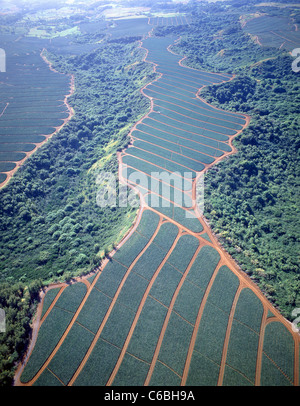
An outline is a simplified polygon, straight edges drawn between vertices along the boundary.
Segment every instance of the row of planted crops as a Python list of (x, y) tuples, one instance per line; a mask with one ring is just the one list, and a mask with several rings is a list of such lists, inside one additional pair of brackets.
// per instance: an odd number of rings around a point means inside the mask
[[(124, 180), (138, 190), (143, 201), (142, 214), (130, 236), (93, 275), (76, 283), (61, 285), (48, 290), (43, 300), (36, 343), (23, 369), (19, 371), (18, 384), (39, 385), (214, 385), (297, 385), (299, 373), (299, 337), (251, 282), (219, 247), (209, 229), (195, 210), (192, 193), (198, 173), (232, 151), (231, 140), (247, 123), (247, 117), (214, 109), (195, 95), (202, 86), (229, 80), (229, 76), (197, 71), (179, 65), (180, 58), (166, 50), (172, 39), (149, 37), (142, 45), (148, 50), (147, 61), (151, 61), (160, 77), (142, 90), (152, 101), (152, 110), (131, 130), (132, 145), (121, 154), (121, 167)], [(186, 195), (185, 205), (180, 205), (175, 198), (177, 192)], [(156, 190), (148, 187), (153, 178), (158, 181)], [(170, 188), (168, 196), (162, 193), (164, 183)], [(174, 183), (168, 183), (165, 173), (173, 176)], [(151, 204), (152, 198), (157, 202), (154, 208)]]

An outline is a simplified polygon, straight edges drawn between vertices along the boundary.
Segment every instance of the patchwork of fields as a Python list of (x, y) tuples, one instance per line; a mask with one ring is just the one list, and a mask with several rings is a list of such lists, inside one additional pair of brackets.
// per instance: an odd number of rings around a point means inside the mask
[(72, 113), (68, 105), (66, 96), (72, 92), (72, 82), (68, 76), (60, 74), (52, 70), (41, 56), (41, 43), (24, 39), (16, 39), (12, 40), (12, 36), (1, 35), (1, 43), (6, 51), (6, 72), (1, 72), (0, 93), (0, 187), (4, 185), (23, 162), (30, 155), (67, 121)]
[(283, 48), (291, 51), (295, 48), (299, 48), (300, 35), (300, 31), (298, 25), (294, 23), (292, 19), (288, 17), (277, 17), (264, 15), (259, 17), (254, 18), (248, 21), (244, 27), (245, 31), (255, 36), (260, 44), (264, 46), (268, 46), (278, 48)]
[(205, 103), (198, 95), (203, 86), (230, 80), (230, 76), (195, 70), (183, 66), (183, 60), (168, 49), (173, 39), (149, 37), (141, 45), (146, 49), (145, 60), (152, 63), (159, 77), (140, 91), (151, 100), (151, 110), (131, 130), (132, 144), (119, 155), (121, 180), (139, 192), (141, 205), (137, 220), (129, 235), (92, 276), (74, 283), (48, 287), (39, 308), (32, 349), (27, 358), (17, 371), (15, 384), (40, 386), (169, 385), (253, 385), (299, 385), (299, 334), (294, 332), (291, 324), (278, 313), (246, 275), (240, 271), (228, 255), (222, 250), (196, 205), (196, 186), (201, 174), (214, 164), (233, 152), (232, 139), (243, 130), (249, 121), (249, 117), (219, 110)]

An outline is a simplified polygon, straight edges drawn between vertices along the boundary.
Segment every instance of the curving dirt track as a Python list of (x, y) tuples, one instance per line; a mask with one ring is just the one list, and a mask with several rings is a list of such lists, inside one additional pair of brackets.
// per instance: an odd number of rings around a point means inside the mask
[[(132, 188), (140, 197), (140, 210), (134, 226), (127, 236), (111, 254), (112, 258), (122, 245), (128, 241), (140, 223), (144, 210), (151, 210), (159, 216), (159, 222), (154, 233), (144, 248), (136, 257), (127, 270), (114, 296), (107, 312), (80, 364), (77, 368), (67, 385), (72, 386), (84, 368), (103, 330), (126, 281), (137, 262), (151, 245), (165, 222), (175, 224), (179, 230), (172, 245), (150, 280), (137, 309), (135, 316), (122, 346), (116, 363), (105, 384), (109, 386), (113, 384), (122, 364), (146, 301), (150, 294), (151, 289), (162, 269), (176, 248), (180, 237), (187, 235), (197, 238), (198, 246), (184, 272), (179, 271), (182, 275), (167, 310), (163, 325), (156, 343), (154, 354), (150, 363), (144, 385), (151, 385), (151, 380), (165, 338), (171, 315), (174, 309), (174, 305), (184, 283), (202, 247), (207, 246), (211, 247), (219, 254), (220, 258), (206, 288), (195, 320), (182, 374), (174, 371), (181, 381), (181, 385), (186, 385), (199, 328), (208, 297), (221, 268), (226, 265), (238, 279), (239, 283), (230, 310), (222, 352), (217, 385), (221, 386), (223, 383), (232, 324), (234, 319), (236, 307), (242, 290), (246, 288), (250, 289), (261, 302), (263, 309), (256, 360), (255, 385), (260, 385), (260, 381), (262, 365), (262, 356), (264, 352), (264, 336), (265, 328), (269, 323), (276, 322), (282, 323), (289, 332), (294, 342), (294, 385), (299, 386), (299, 334), (294, 332), (291, 323), (282, 317), (280, 313), (275, 309), (249, 277), (241, 271), (229, 254), (223, 250), (199, 209), (196, 203), (196, 188), (198, 179), (210, 168), (226, 157), (237, 152), (232, 142), (235, 137), (240, 134), (249, 123), (250, 117), (246, 115), (236, 115), (244, 118), (244, 124), (232, 135), (228, 137), (227, 143), (230, 147), (230, 151), (223, 151), (223, 155), (214, 157), (214, 161), (204, 165), (204, 169), (198, 173), (192, 183), (192, 193), (193, 203), (192, 210), (202, 227), (202, 231), (194, 232), (184, 225), (147, 204), (145, 198), (147, 194), (143, 194), (135, 185), (123, 176), (124, 157), (132, 156), (130, 152), (139, 138), (133, 134), (145, 120), (150, 118), (156, 105), (156, 98), (149, 96), (145, 93), (147, 87), (154, 84), (158, 86), (157, 82), (165, 75), (157, 71), (159, 64), (150, 61), (153, 65), (153, 70), (159, 74), (155, 80), (141, 89), (142, 94), (150, 99), (150, 108), (147, 114), (137, 122), (130, 132), (132, 142), (130, 147), (118, 154), (120, 181)], [(18, 371), (16, 378), (16, 385), (33, 385), (47, 367), (53, 357), (60, 347), (77, 318), (82, 308), (108, 261), (105, 261), (96, 275), (92, 283), (88, 285), (88, 290), (82, 302), (74, 315), (70, 324), (53, 352), (32, 380), (25, 384), (20, 381), (23, 365)], [(211, 106), (200, 97), (202, 86), (194, 94), (194, 98), (199, 100), (207, 106), (207, 110), (225, 112)], [(144, 61), (148, 62), (148, 49), (143, 48), (142, 41), (139, 46), (145, 50)], [(177, 64), (183, 69), (192, 69), (182, 65), (183, 57)], [(279, 367), (269, 356), (265, 354), (276, 367), (284, 374)], [(150, 162), (144, 158), (139, 156), (139, 162)], [(219, 84), (234, 78), (227, 76), (227, 78), (219, 82)], [(165, 159), (165, 162), (177, 163), (171, 159)], [(51, 310), (50, 307), (41, 322), (45, 319)], [(266, 318), (269, 311), (273, 314), (273, 317)], [(170, 135), (175, 127), (169, 126)], [(157, 164), (157, 168), (168, 170)], [(156, 160), (157, 154), (151, 153)], [(168, 369), (172, 370), (171, 366), (165, 365)], [(205, 238), (205, 234), (209, 237), (210, 241)], [(142, 147), (136, 150), (143, 151)], [(231, 117), (236, 116), (230, 112)], [(171, 52), (170, 45), (167, 49)], [(186, 133), (188, 138), (188, 129)], [(169, 202), (173, 203), (169, 198)]]

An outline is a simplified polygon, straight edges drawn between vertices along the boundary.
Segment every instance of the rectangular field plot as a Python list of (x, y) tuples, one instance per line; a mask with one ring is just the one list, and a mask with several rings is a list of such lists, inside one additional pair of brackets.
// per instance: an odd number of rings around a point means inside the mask
[(111, 302), (110, 298), (101, 292), (94, 288), (89, 295), (82, 309), (77, 318), (77, 322), (93, 332), (95, 335), (107, 311)]
[(4, 182), (6, 180), (7, 176), (6, 174), (0, 173), (0, 183)]
[(150, 363), (153, 357), (156, 346), (167, 311), (165, 307), (151, 297), (147, 297), (146, 301), (134, 331), (127, 350), (128, 354), (132, 354), (138, 358)]
[(35, 145), (33, 144), (26, 144), (8, 143), (0, 143), (0, 152), (17, 151), (28, 152), (32, 151), (35, 147)]
[(194, 351), (192, 357), (186, 383), (187, 386), (217, 386), (219, 373), (219, 369), (220, 369), (219, 365), (214, 362), (210, 359), (204, 356), (196, 351)]
[(174, 114), (169, 113), (166, 115), (154, 112), (149, 114), (149, 119), (145, 119), (145, 123), (148, 123), (148, 120), (153, 120), (167, 125), (171, 127), (178, 128), (188, 132), (191, 132), (208, 137), (221, 141), (227, 141), (229, 135), (234, 135), (236, 131), (227, 128), (207, 123), (196, 123), (189, 119), (183, 117), (179, 117)]
[[(197, 165), (198, 161), (205, 164), (213, 163), (214, 159), (206, 155), (204, 155), (194, 150), (188, 149), (182, 146), (166, 142), (161, 140), (157, 142), (157, 139), (153, 139), (146, 142), (140, 140), (134, 141), (134, 146), (164, 157), (184, 165), (190, 167), (195, 170), (200, 171), (203, 169), (203, 165)], [(196, 162), (190, 162), (195, 160)]]
[(192, 83), (187, 84), (185, 83), (181, 83), (176, 79), (178, 78), (174, 77), (168, 75), (164, 75), (160, 78), (158, 82), (171, 87), (174, 89), (178, 89), (186, 91), (184, 95), (182, 96), (188, 100), (190, 99), (190, 93), (194, 94), (195, 96), (198, 91), (200, 86), (197, 86), (197, 83), (192, 84)]
[(244, 325), (234, 320), (231, 329), (230, 336), (227, 353), (226, 363), (235, 370), (239, 372), (247, 378), (254, 385), (255, 381), (256, 365), (257, 353), (258, 347), (259, 335), (254, 332)]
[(132, 136), (136, 139), (138, 139), (161, 146), (161, 147), (170, 149), (188, 156), (188, 154), (193, 152), (202, 154), (201, 155), (216, 157), (223, 155), (223, 152), (217, 149), (213, 148), (207, 146), (191, 140), (177, 136), (164, 132), (159, 131), (152, 128), (149, 128), (147, 132), (137, 130), (133, 131)]
[(185, 280), (176, 299), (173, 310), (185, 319), (191, 324), (195, 324), (196, 319), (202, 299), (204, 294), (204, 290), (199, 288), (192, 284), (187, 280)]
[(11, 152), (0, 152), (0, 161), (11, 161), (16, 162), (20, 161), (26, 157), (26, 154), (22, 152), (15, 152), (9, 151)]
[(93, 349), (91, 354), (78, 377), (77, 378), (74, 383), (74, 386), (105, 386), (116, 363), (118, 359), (120, 353), (120, 349), (113, 345), (105, 341), (100, 338)]
[(13, 170), (16, 166), (16, 164), (11, 162), (0, 162), (0, 172), (7, 172)]
[[(183, 136), (187, 137), (186, 133), (191, 134), (188, 138), (194, 141), (200, 141), (207, 145), (218, 148), (218, 142), (227, 142), (229, 138), (228, 135), (234, 135), (234, 131), (231, 131), (232, 134), (225, 135), (224, 133), (217, 132), (194, 126), (190, 126), (190, 125), (179, 121), (173, 120), (167, 117), (157, 114), (155, 115), (153, 114), (147, 118), (143, 119), (143, 124), (136, 127), (139, 129), (143, 129), (142, 125), (146, 125), (152, 127), (156, 128), (161, 131), (166, 131), (172, 134), (178, 135), (182, 134)], [(204, 139), (207, 139), (206, 144), (204, 141)]]
[(159, 354), (158, 358), (160, 361), (168, 366), (179, 375), (182, 376), (190, 341), (192, 334), (193, 330), (193, 326), (188, 323), (181, 318), (173, 312), (172, 312), (164, 337)]
[(136, 273), (149, 280), (152, 278), (155, 272), (164, 259), (166, 253), (159, 247), (153, 243), (150, 246), (137, 262), (132, 270)]
[(159, 207), (154, 208), (167, 218), (173, 219), (175, 221), (180, 225), (184, 227), (193, 232), (197, 233), (202, 232), (203, 228), (199, 220), (196, 216), (193, 210), (185, 210), (184, 208), (177, 206), (172, 203), (168, 205), (168, 201), (164, 202), (162, 197), (162, 203), (159, 204)]
[(247, 378), (237, 371), (233, 369), (228, 365), (226, 365), (225, 368), (223, 380), (223, 385), (221, 386), (253, 386), (253, 383), (248, 380)]
[(120, 283), (125, 275), (127, 268), (112, 259), (105, 267), (99, 276), (98, 280), (96, 281), (95, 286), (98, 289), (103, 293), (109, 297), (112, 298), (116, 292)]
[[(285, 374), (292, 383), (294, 379), (294, 341), (291, 334), (282, 323), (276, 322), (271, 322), (266, 326), (265, 331), (263, 349), (263, 353), (268, 357), (275, 363), (276, 367), (282, 371), (281, 373)], [(272, 375), (268, 372), (268, 368), (266, 368), (267, 362), (262, 364), (261, 380), (261, 384), (265, 386), (267, 382), (273, 379)], [(277, 374), (274, 374), (274, 379), (276, 378)]]
[(239, 280), (237, 276), (226, 266), (222, 266), (219, 270), (217, 275), (211, 288), (210, 292), (208, 296), (207, 301), (212, 303), (218, 307), (224, 312), (229, 313), (231, 309), (234, 298), (239, 284)]
[(190, 123), (196, 125), (201, 125), (201, 123), (210, 123), (217, 126), (226, 127), (235, 130), (240, 130), (245, 122), (245, 120), (241, 119), (233, 121), (229, 120), (229, 117), (223, 116), (219, 113), (210, 111), (203, 108), (200, 108), (193, 105), (190, 105), (183, 107), (180, 100), (174, 100), (170, 98), (164, 97), (165, 98), (158, 97), (155, 101), (155, 111), (159, 110), (161, 114), (165, 114), (171, 117), (172, 112), (173, 113), (173, 117), (179, 120), (181, 115), (182, 118), (187, 117), (190, 119)]
[(203, 164), (193, 165), (197, 167), (191, 168), (190, 166), (186, 166), (186, 162), (182, 163), (173, 162), (162, 157), (157, 155), (155, 155), (149, 152), (137, 149), (134, 147), (132, 147), (127, 150), (126, 154), (138, 158), (136, 159), (144, 160), (148, 163), (153, 165), (157, 165), (156, 172), (159, 171), (159, 168), (166, 170), (170, 172), (179, 172), (183, 177), (185, 172), (191, 172), (193, 178), (197, 176), (195, 170), (200, 171), (205, 168)]
[(154, 283), (150, 291), (150, 296), (152, 296), (160, 302), (166, 306), (170, 306), (169, 305), (172, 299), (174, 293), (183, 275), (173, 267), (167, 263), (166, 263), (161, 270)]
[(51, 371), (63, 381), (65, 385), (69, 382), (76, 370), (79, 366), (94, 337), (94, 335), (86, 329), (75, 323), (72, 327), (69, 333), (48, 366)]
[(133, 272), (131, 272), (128, 276), (120, 293), (118, 299), (118, 303), (122, 304), (132, 311), (136, 312), (149, 283), (146, 279)]
[[(139, 189), (142, 194), (144, 190), (148, 193), (150, 191), (157, 194), (158, 192), (160, 195), (170, 199), (170, 191), (175, 188), (181, 193), (187, 192), (186, 197), (190, 196), (192, 189), (192, 180), (190, 172), (184, 172), (184, 179), (181, 174), (182, 173), (176, 172), (172, 173), (159, 168), (154, 172), (147, 174), (133, 168), (127, 166), (123, 171), (122, 174), (128, 183)], [(180, 204), (184, 201), (186, 200), (181, 199)], [(163, 190), (166, 193), (162, 194)], [(145, 195), (145, 200), (147, 197)]]
[[(138, 157), (126, 154), (122, 158), (123, 163), (133, 168), (138, 171), (140, 171), (150, 176), (154, 175), (158, 173), (162, 173), (166, 171), (170, 174), (179, 176), (181, 174), (181, 179), (184, 178), (186, 171), (194, 178), (196, 177), (196, 173), (188, 170), (188, 169), (178, 165), (177, 164), (176, 168), (174, 163), (173, 168), (168, 167), (167, 169), (165, 166), (165, 160), (161, 159), (163, 162), (159, 162), (164, 165), (163, 167), (157, 166), (158, 162), (152, 162), (148, 162)], [(173, 173), (176, 172), (176, 174)], [(143, 181), (146, 182), (146, 180)]]
[(55, 305), (55, 306), (71, 312), (75, 312), (80, 304), (85, 295), (87, 291), (87, 286), (83, 283), (79, 282), (71, 285), (65, 288), (63, 292), (57, 301)]
[(293, 384), (288, 377), (285, 376), (272, 361), (270, 358), (268, 358), (263, 352), (262, 357), (262, 364), (261, 377), (261, 381), (260, 381), (262, 386), (292, 386)]
[(49, 356), (59, 341), (59, 340), (70, 322), (73, 316), (73, 314), (65, 311), (61, 309), (54, 307), (51, 312), (41, 326), (39, 330), (38, 338), (32, 353), (27, 363), (21, 376), (21, 381), (25, 383), (31, 380), (42, 366)]
[(142, 124), (138, 124), (136, 128), (141, 131), (155, 135), (160, 136), (161, 133), (168, 134), (174, 137), (180, 137), (212, 148), (227, 152), (231, 152), (231, 147), (224, 142), (221, 142), (217, 140), (211, 139), (212, 138), (202, 136), (194, 132), (188, 132), (183, 130), (183, 129), (172, 127), (157, 121), (151, 120), (146, 121), (145, 119)]
[(48, 134), (52, 134), (55, 130), (56, 129), (52, 126), (42, 126), (42, 128), (40, 127), (14, 127), (12, 132), (12, 128), (4, 128), (0, 127), (0, 136), (31, 136), (36, 135), (43, 136)]
[(187, 68), (183, 67), (178, 64), (173, 64), (163, 63), (159, 65), (159, 71), (163, 72), (164, 74), (168, 74), (176, 76), (180, 82), (180, 78), (192, 81), (196, 81), (200, 84), (199, 88), (204, 81), (205, 83), (203, 84), (215, 83), (215, 81), (221, 82), (220, 81), (216, 76), (213, 77), (209, 74), (199, 70)]
[(139, 234), (135, 232), (130, 236), (130, 238), (125, 243), (125, 244), (120, 247), (114, 255), (113, 258), (117, 261), (119, 262), (126, 267), (129, 267), (131, 264), (145, 247), (146, 246), (148, 242), (148, 238), (146, 238)]
[(161, 225), (159, 232), (156, 236), (153, 241), (153, 244), (157, 245), (164, 253), (165, 254), (168, 252), (172, 245), (175, 240), (175, 239), (178, 234), (178, 228), (175, 224), (167, 222), (166, 222)]
[(183, 235), (179, 240), (177, 244), (167, 261), (168, 263), (172, 265), (182, 273), (185, 271), (189, 264), (198, 247), (199, 247), (199, 242), (197, 238), (190, 235)]
[(159, 94), (167, 94), (174, 97), (178, 97), (180, 98), (186, 96), (184, 97), (190, 98), (195, 96), (195, 92), (191, 90), (186, 89), (184, 86), (176, 86), (169, 84), (168, 83), (164, 81), (164, 77), (161, 77), (159, 80), (148, 85), (147, 88), (156, 92)]
[(113, 381), (112, 386), (143, 386), (145, 380), (149, 369), (149, 364), (146, 363), (126, 353), (119, 369)]
[(117, 300), (107, 321), (100, 336), (103, 339), (116, 346), (120, 348), (123, 346), (129, 331), (135, 315), (135, 313), (120, 303)]
[(41, 374), (41, 376), (34, 382), (33, 386), (63, 386), (63, 384), (52, 372), (47, 369)]
[(141, 234), (145, 237), (149, 239), (151, 238), (155, 231), (158, 225), (159, 220), (159, 216), (157, 214), (150, 210), (144, 210), (142, 217), (136, 229), (137, 232)]
[(30, 128), (35, 128), (38, 126), (44, 126), (46, 127), (51, 126), (56, 127), (60, 126), (63, 122), (62, 120), (58, 119), (47, 119), (39, 118), (41, 119), (35, 118), (37, 119), (32, 119), (28, 120), (24, 119), (21, 119), (16, 122), (16, 120), (12, 119), (11, 120), (7, 119), (0, 120), (0, 128), (4, 128), (8, 129), (11, 128), (13, 132), (14, 127), (15, 128), (21, 128), (25, 127)]
[[(187, 193), (177, 187), (178, 182), (181, 188), (181, 184), (187, 182), (181, 182), (178, 176), (174, 183), (174, 188), (171, 180), (169, 184), (166, 182), (159, 181), (151, 177), (151, 193), (148, 189), (149, 194), (145, 197), (145, 201), (149, 207), (155, 209), (159, 209), (160, 207), (164, 207), (168, 208), (175, 204), (180, 207), (191, 208), (193, 204), (191, 193)], [(163, 176), (164, 180), (169, 176)], [(161, 175), (157, 175), (158, 177)]]
[(219, 253), (213, 248), (209, 246), (204, 246), (200, 251), (195, 260), (187, 276), (187, 280), (196, 285), (202, 289), (206, 289), (206, 288), (217, 265), (220, 259)]
[(207, 358), (219, 366), (221, 362), (224, 342), (228, 321), (228, 315), (218, 308), (212, 304), (206, 302), (202, 317), (200, 323), (195, 344), (193, 355), (194, 356), (195, 351), (199, 353), (203, 356)]

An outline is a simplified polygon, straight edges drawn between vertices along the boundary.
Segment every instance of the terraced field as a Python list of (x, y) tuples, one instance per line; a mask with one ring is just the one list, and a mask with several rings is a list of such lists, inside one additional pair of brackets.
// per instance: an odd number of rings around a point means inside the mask
[(99, 386), (160, 385), (213, 385), (284, 385), (297, 386), (299, 382), (299, 334), (293, 331), (292, 325), (279, 314), (250, 280), (221, 248), (201, 214), (196, 202), (197, 181), (209, 167), (233, 152), (232, 140), (249, 123), (249, 117), (219, 110), (205, 103), (199, 96), (199, 89), (206, 85), (231, 80), (230, 76), (184, 68), (182, 59), (170, 52), (171, 38), (148, 37), (141, 46), (145, 49), (145, 60), (152, 64), (159, 77), (140, 91), (151, 100), (151, 110), (131, 130), (132, 145), (119, 154), (121, 180), (139, 192), (141, 204), (137, 220), (130, 233), (91, 277), (73, 283), (49, 287), (40, 305), (30, 351), (16, 374), (15, 385)]
[(28, 157), (50, 137), (63, 126), (73, 113), (67, 102), (67, 97), (73, 92), (73, 79), (69, 76), (60, 74), (51, 69), (42, 51), (42, 43), (33, 40), (29, 45), (30, 40), (16, 38), (12, 41), (12, 36), (1, 35), (2, 45), (6, 50), (7, 67), (5, 73), (1, 73), (0, 92), (0, 187), (4, 185)]

